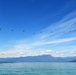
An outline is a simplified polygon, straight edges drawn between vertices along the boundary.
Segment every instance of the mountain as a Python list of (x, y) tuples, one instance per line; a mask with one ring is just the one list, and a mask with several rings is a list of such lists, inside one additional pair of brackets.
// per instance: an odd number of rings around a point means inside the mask
[(73, 61), (69, 61), (72, 62), (76, 62), (76, 60), (71, 60)]
[(68, 62), (74, 60), (76, 57), (54, 57), (50, 55), (40, 55), (38, 56), (31, 56), (23, 57), (9, 58), (0, 58), (0, 63), (13, 63), (16, 62), (14, 63), (19, 62)]

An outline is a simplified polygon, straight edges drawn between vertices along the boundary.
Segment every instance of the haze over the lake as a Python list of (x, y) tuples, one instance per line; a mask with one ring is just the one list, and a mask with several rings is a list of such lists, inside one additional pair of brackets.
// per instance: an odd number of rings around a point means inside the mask
[(30, 56), (34, 56), (46, 54), (49, 54), (56, 57), (76, 56), (76, 0), (0, 0), (0, 58), (7, 57), (13, 57)]

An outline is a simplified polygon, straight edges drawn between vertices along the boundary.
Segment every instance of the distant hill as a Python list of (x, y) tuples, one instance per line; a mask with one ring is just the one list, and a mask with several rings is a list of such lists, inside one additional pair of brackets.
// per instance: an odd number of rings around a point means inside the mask
[(76, 60), (71, 60), (73, 61), (69, 61), (72, 62), (76, 62)]
[(10, 63), (23, 62), (68, 62), (74, 60), (76, 57), (54, 57), (50, 55), (41, 55), (39, 56), (30, 56), (24, 57), (10, 58), (0, 58), (0, 63)]

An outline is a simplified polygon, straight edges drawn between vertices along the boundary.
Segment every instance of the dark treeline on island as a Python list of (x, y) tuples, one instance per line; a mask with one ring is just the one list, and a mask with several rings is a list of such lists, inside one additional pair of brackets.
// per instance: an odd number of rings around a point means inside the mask
[(38, 56), (33, 56), (21, 57), (7, 58), (0, 58), (0, 63), (11, 63), (24, 62), (76, 62), (76, 56), (70, 57), (54, 57), (50, 55), (40, 55)]

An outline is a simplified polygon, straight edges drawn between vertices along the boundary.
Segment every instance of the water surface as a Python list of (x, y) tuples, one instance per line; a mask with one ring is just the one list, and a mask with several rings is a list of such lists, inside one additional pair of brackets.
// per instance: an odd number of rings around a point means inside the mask
[(45, 62), (37, 63), (38, 62), (33, 63), (29, 62), (31, 63), (6, 63), (0, 64), (0, 75), (76, 75), (76, 63), (43, 63)]

